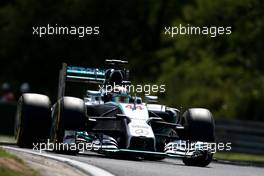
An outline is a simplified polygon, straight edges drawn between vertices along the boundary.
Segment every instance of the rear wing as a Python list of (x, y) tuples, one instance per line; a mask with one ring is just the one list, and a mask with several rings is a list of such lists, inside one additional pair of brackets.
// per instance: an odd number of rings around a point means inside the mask
[(65, 94), (66, 82), (79, 82), (88, 83), (99, 84), (103, 84), (105, 80), (105, 70), (103, 69), (93, 68), (89, 68), (73, 66), (69, 66), (65, 63), (62, 64), (62, 68), (60, 71), (59, 76), (58, 95), (58, 99), (62, 98), (64, 95)]

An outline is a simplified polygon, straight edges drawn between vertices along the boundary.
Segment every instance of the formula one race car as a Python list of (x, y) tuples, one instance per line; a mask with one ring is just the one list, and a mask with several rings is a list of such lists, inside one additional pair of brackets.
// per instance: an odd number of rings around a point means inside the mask
[[(214, 125), (214, 120), (210, 111), (202, 108), (191, 108), (182, 113), (177, 109), (158, 104), (156, 96), (145, 96), (144, 103), (140, 97), (133, 96), (128, 92), (127, 86), (131, 85), (129, 78), (129, 71), (125, 67), (127, 61), (115, 60), (106, 60), (106, 67), (103, 69), (68, 66), (64, 63), (60, 72), (58, 91), (58, 99), (52, 107), (49, 97), (44, 95), (29, 93), (23, 94), (18, 101), (15, 129), (15, 136), (19, 147), (32, 147), (38, 142), (51, 142), (51, 144), (66, 144), (70, 146), (74, 144), (92, 144), (92, 151), (98, 152), (111, 155), (128, 156), (151, 160), (159, 160), (169, 157), (181, 157), (186, 165), (206, 166), (212, 161), (213, 153), (210, 143), (215, 142)], [(91, 90), (87, 90), (84, 98), (65, 96), (67, 81), (75, 86), (75, 82), (86, 83), (85, 85), (99, 85), (101, 89)], [(68, 148), (59, 149), (53, 149), (60, 152), (79, 152), (80, 148)]]

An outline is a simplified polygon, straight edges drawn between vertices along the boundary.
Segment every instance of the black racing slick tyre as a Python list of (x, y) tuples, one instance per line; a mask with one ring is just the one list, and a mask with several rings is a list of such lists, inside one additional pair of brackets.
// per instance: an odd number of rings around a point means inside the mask
[[(52, 117), (51, 138), (51, 142), (54, 143), (62, 143), (64, 142), (64, 138), (65, 130), (78, 131), (84, 131), (86, 126), (87, 119), (86, 112), (86, 108), (83, 100), (79, 98), (71, 97), (63, 97), (53, 106), (52, 111)], [(56, 152), (59, 152), (73, 154), (76, 152), (74, 151), (69, 151), (57, 149)]]
[(203, 155), (193, 158), (183, 158), (183, 163), (188, 166), (192, 166), (205, 167), (211, 163), (213, 156), (213, 154), (210, 154), (206, 153), (206, 150), (205, 153)]
[(47, 142), (45, 141), (49, 138), (51, 123), (51, 109), (50, 111), (51, 103), (49, 97), (40, 94), (26, 93), (21, 96), (18, 102), (15, 123), (15, 130), (14, 132), (16, 140), (18, 146), (24, 148), (32, 148), (33, 144), (33, 143), (42, 142)]
[[(215, 140), (215, 125), (213, 117), (210, 111), (206, 109), (202, 108), (191, 108), (186, 111), (183, 115), (183, 119), (182, 124), (186, 130), (186, 132), (185, 130), (187, 140), (191, 141), (210, 142), (214, 142)], [(183, 158), (183, 161), (185, 165), (194, 166), (206, 167), (212, 160), (213, 154), (207, 151), (202, 151), (202, 155), (196, 157), (188, 158)]]

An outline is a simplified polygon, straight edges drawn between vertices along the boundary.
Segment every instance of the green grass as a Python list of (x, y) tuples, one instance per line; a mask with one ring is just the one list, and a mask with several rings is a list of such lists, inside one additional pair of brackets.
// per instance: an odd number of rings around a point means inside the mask
[(223, 160), (238, 161), (249, 161), (260, 162), (264, 162), (264, 155), (247, 154), (243, 153), (224, 152), (218, 152), (214, 154), (214, 157), (219, 160)]
[(21, 173), (13, 171), (13, 170), (8, 169), (1, 166), (0, 167), (0, 176), (20, 176), (21, 174)]
[(0, 176), (36, 176), (38, 175), (37, 172), (28, 167), (22, 160), (4, 150), (0, 147)]
[(10, 154), (4, 150), (0, 147), (0, 157), (12, 157), (14, 156)]

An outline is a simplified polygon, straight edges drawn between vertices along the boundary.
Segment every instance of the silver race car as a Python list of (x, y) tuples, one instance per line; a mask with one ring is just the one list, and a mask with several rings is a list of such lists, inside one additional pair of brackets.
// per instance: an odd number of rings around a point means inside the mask
[[(134, 96), (127, 90), (131, 84), (129, 80), (129, 71), (125, 67), (127, 61), (115, 60), (106, 60), (106, 65), (104, 69), (79, 67), (63, 65), (60, 71), (58, 91), (58, 98), (53, 106), (50, 100), (47, 96), (38, 94), (28, 93), (21, 96), (18, 103), (15, 128), (15, 134), (18, 146), (23, 147), (34, 147), (39, 143), (45, 143), (53, 146), (53, 150), (60, 152), (64, 152), (73, 154), (79, 152), (83, 149), (101, 153), (112, 156), (146, 159), (149, 160), (159, 160), (169, 157), (181, 157), (186, 165), (203, 166), (207, 166), (212, 160), (214, 151), (211, 145), (215, 140), (214, 128), (215, 128), (213, 116), (209, 110), (202, 108), (191, 108), (182, 113), (177, 109), (158, 104), (158, 97), (154, 96), (145, 96), (143, 101), (141, 97)], [(86, 86), (97, 87), (92, 90), (87, 90), (84, 97), (80, 98), (69, 96), (65, 96), (67, 82), (74, 84), (85, 83)], [(60, 144), (64, 144), (68, 148), (59, 148)]]

